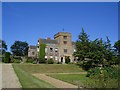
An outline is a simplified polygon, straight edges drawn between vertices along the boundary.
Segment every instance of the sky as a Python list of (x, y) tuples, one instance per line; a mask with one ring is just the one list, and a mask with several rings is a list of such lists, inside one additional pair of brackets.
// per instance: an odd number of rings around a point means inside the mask
[(54, 34), (58, 33), (59, 32), (63, 32), (63, 28), (64, 28), (64, 32), (68, 32), (72, 34), (72, 41), (76, 41), (78, 38), (78, 36), (82, 30), (82, 26), (84, 28), (85, 32), (89, 35), (89, 39), (91, 40), (95, 40), (97, 38), (103, 38), (103, 40), (106, 40), (106, 36), (108, 36), (112, 44), (113, 45), (118, 39), (118, 3), (116, 2), (67, 2), (55, 2), (35, 2), (17, 2), (11, 3), (6, 2), (2, 3), (2, 38), (6, 43), (8, 47), (8, 51), (10, 51), (10, 46), (17, 40), (21, 41), (25, 41), (30, 45), (36, 45), (39, 38), (45, 38), (49, 37), (53, 39), (54, 39)]

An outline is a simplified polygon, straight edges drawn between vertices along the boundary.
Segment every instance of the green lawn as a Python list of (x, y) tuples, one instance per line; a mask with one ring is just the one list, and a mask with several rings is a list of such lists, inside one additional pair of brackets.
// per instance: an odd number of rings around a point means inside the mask
[(103, 87), (104, 82), (103, 82), (96, 80), (91, 79), (85, 76), (87, 75), (84, 74), (47, 74), (48, 76), (61, 80), (75, 85), (88, 88), (117, 88), (118, 86), (118, 84), (117, 79), (111, 79), (108, 81), (108, 85), (105, 87)]
[(66, 65), (62, 64), (14, 64), (14, 66), (18, 65), (16, 66), (24, 70), (25, 71), (33, 74), (34, 73), (74, 73), (83, 72), (85, 71), (80, 68), (79, 67), (79, 66), (72, 64), (67, 64), (69, 65), (65, 64)]
[(53, 86), (46, 82), (42, 80), (40, 80), (37, 78), (33, 76), (32, 75), (32, 74), (37, 73), (76, 73), (85, 71), (83, 70), (77, 66), (76, 65), (68, 64), (70, 65), (56, 64), (30, 64), (26, 63), (28, 64), (13, 64), (14, 69), (18, 77), (23, 88), (53, 88)]
[(85, 76), (87, 75), (83, 74), (47, 74), (47, 75), (57, 79), (62, 80), (64, 81), (78, 86), (78, 85), (84, 87), (89, 87), (85, 84), (90, 83), (93, 81), (89, 78)]
[[(14, 69), (17, 75), (22, 86), (22, 88), (55, 88), (55, 87), (46, 82), (42, 80), (38, 79), (30, 74), (28, 71), (24, 71), (24, 68), (19, 67), (22, 65), (13, 64)], [(30, 67), (29, 65), (28, 69)]]

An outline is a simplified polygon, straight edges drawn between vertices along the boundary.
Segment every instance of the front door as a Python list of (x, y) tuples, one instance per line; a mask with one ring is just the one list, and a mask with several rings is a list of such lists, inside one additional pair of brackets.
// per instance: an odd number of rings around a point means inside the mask
[(61, 62), (63, 62), (63, 57), (61, 57)]

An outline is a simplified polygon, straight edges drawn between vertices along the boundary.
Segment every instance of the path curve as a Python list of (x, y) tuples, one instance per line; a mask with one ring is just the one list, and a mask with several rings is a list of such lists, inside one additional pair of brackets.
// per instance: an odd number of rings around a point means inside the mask
[[(44, 74), (33, 74), (34, 76), (49, 83), (54, 86), (58, 88), (78, 88), (78, 86), (76, 86), (72, 84), (66, 82), (53, 78), (49, 76), (47, 76)], [(81, 87), (79, 87), (79, 88), (80, 88)]]
[(12, 64), (2, 64), (2, 88), (21, 88), (21, 85), (15, 72), (14, 71), (13, 66), (12, 68)]

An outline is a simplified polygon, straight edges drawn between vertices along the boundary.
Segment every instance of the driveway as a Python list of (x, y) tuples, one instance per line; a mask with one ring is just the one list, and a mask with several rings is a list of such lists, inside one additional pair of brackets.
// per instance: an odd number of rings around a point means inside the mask
[(2, 88), (21, 88), (21, 85), (19, 81), (17, 76), (16, 75), (12, 66), (12, 64), (2, 64)]

